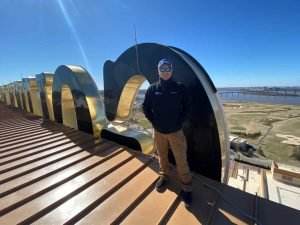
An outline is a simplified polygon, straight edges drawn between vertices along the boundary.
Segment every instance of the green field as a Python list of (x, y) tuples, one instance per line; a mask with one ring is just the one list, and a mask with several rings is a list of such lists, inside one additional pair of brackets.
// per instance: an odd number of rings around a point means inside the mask
[[(291, 135), (296, 138), (300, 138), (300, 106), (284, 105), (276, 105), (252, 103), (225, 103), (224, 108), (225, 114), (231, 134), (233, 134), (244, 137), (251, 143), (256, 145), (259, 148), (258, 153), (267, 158), (280, 162), (297, 166), (300, 166), (300, 148), (299, 143), (292, 142), (289, 138), (279, 137), (280, 136)], [(288, 143), (283, 143), (284, 141)]]
[[(254, 144), (258, 149), (257, 153), (264, 157), (284, 163), (300, 167), (300, 148), (299, 143), (283, 143), (283, 141), (288, 141), (288, 138), (283, 138), (284, 135), (292, 135), (300, 140), (300, 106), (286, 105), (277, 105), (253, 103), (223, 103), (225, 116), (231, 134), (246, 138), (250, 144)], [(133, 122), (140, 124), (145, 128), (151, 128), (152, 126), (144, 116), (140, 109), (135, 111)]]

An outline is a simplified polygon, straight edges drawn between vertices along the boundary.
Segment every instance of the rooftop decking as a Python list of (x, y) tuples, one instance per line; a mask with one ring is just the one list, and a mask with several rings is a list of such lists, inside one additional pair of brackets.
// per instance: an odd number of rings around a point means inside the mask
[(0, 224), (67, 224), (182, 224), (186, 225), (203, 224), (298, 224), (300, 220), (299, 211), (269, 201), (199, 176), (194, 176), (194, 201), (190, 210), (185, 209), (178, 196), (180, 190), (176, 181), (172, 182), (167, 190), (163, 193), (156, 192), (154, 188), (158, 170), (157, 160), (153, 157), (147, 156), (107, 140), (100, 140), (82, 132), (68, 128), (56, 123), (9, 108), (0, 104)]

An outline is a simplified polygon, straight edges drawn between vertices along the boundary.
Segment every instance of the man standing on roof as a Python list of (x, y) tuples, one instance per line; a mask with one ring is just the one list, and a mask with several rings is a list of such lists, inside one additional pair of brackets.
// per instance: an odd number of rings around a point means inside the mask
[(162, 191), (166, 186), (168, 180), (169, 172), (168, 150), (170, 146), (176, 162), (178, 175), (181, 182), (182, 190), (180, 194), (186, 206), (189, 206), (192, 200), (192, 177), (189, 168), (186, 155), (187, 147), (186, 139), (182, 129), (183, 122), (186, 118), (188, 107), (188, 98), (185, 86), (181, 83), (175, 81), (172, 76), (173, 72), (173, 64), (167, 59), (161, 59), (158, 64), (158, 70), (159, 78), (158, 82), (151, 84), (146, 92), (143, 106), (143, 110), (146, 117), (151, 123), (154, 128), (154, 143), (158, 152), (160, 168), (160, 176), (156, 184), (157, 191)]

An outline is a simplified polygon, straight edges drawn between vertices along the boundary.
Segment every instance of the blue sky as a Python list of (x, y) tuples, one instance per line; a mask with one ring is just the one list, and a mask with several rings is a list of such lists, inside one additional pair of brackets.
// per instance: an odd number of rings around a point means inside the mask
[(154, 42), (179, 47), (193, 55), (206, 69), (217, 87), (232, 86), (278, 86), (282, 85), (291, 86), (300, 85), (300, 1), (282, 0), (264, 0), (204, 1), (200, 0), (190, 1), (154, 0), (150, 1), (142, 0), (6, 0), (0, 0), (0, 85), (45, 71), (53, 72), (60, 64), (73, 64), (85, 66), (94, 78), (99, 88), (103, 88), (102, 68), (106, 59), (114, 60), (129, 47), (134, 44), (134, 23), (137, 29), (138, 42)]

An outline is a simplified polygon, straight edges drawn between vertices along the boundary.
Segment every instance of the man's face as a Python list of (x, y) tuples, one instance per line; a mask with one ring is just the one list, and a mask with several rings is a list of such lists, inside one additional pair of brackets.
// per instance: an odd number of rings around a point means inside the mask
[(164, 64), (162, 65), (158, 68), (158, 71), (159, 75), (162, 79), (166, 80), (170, 79), (172, 75), (172, 69), (170, 65)]

